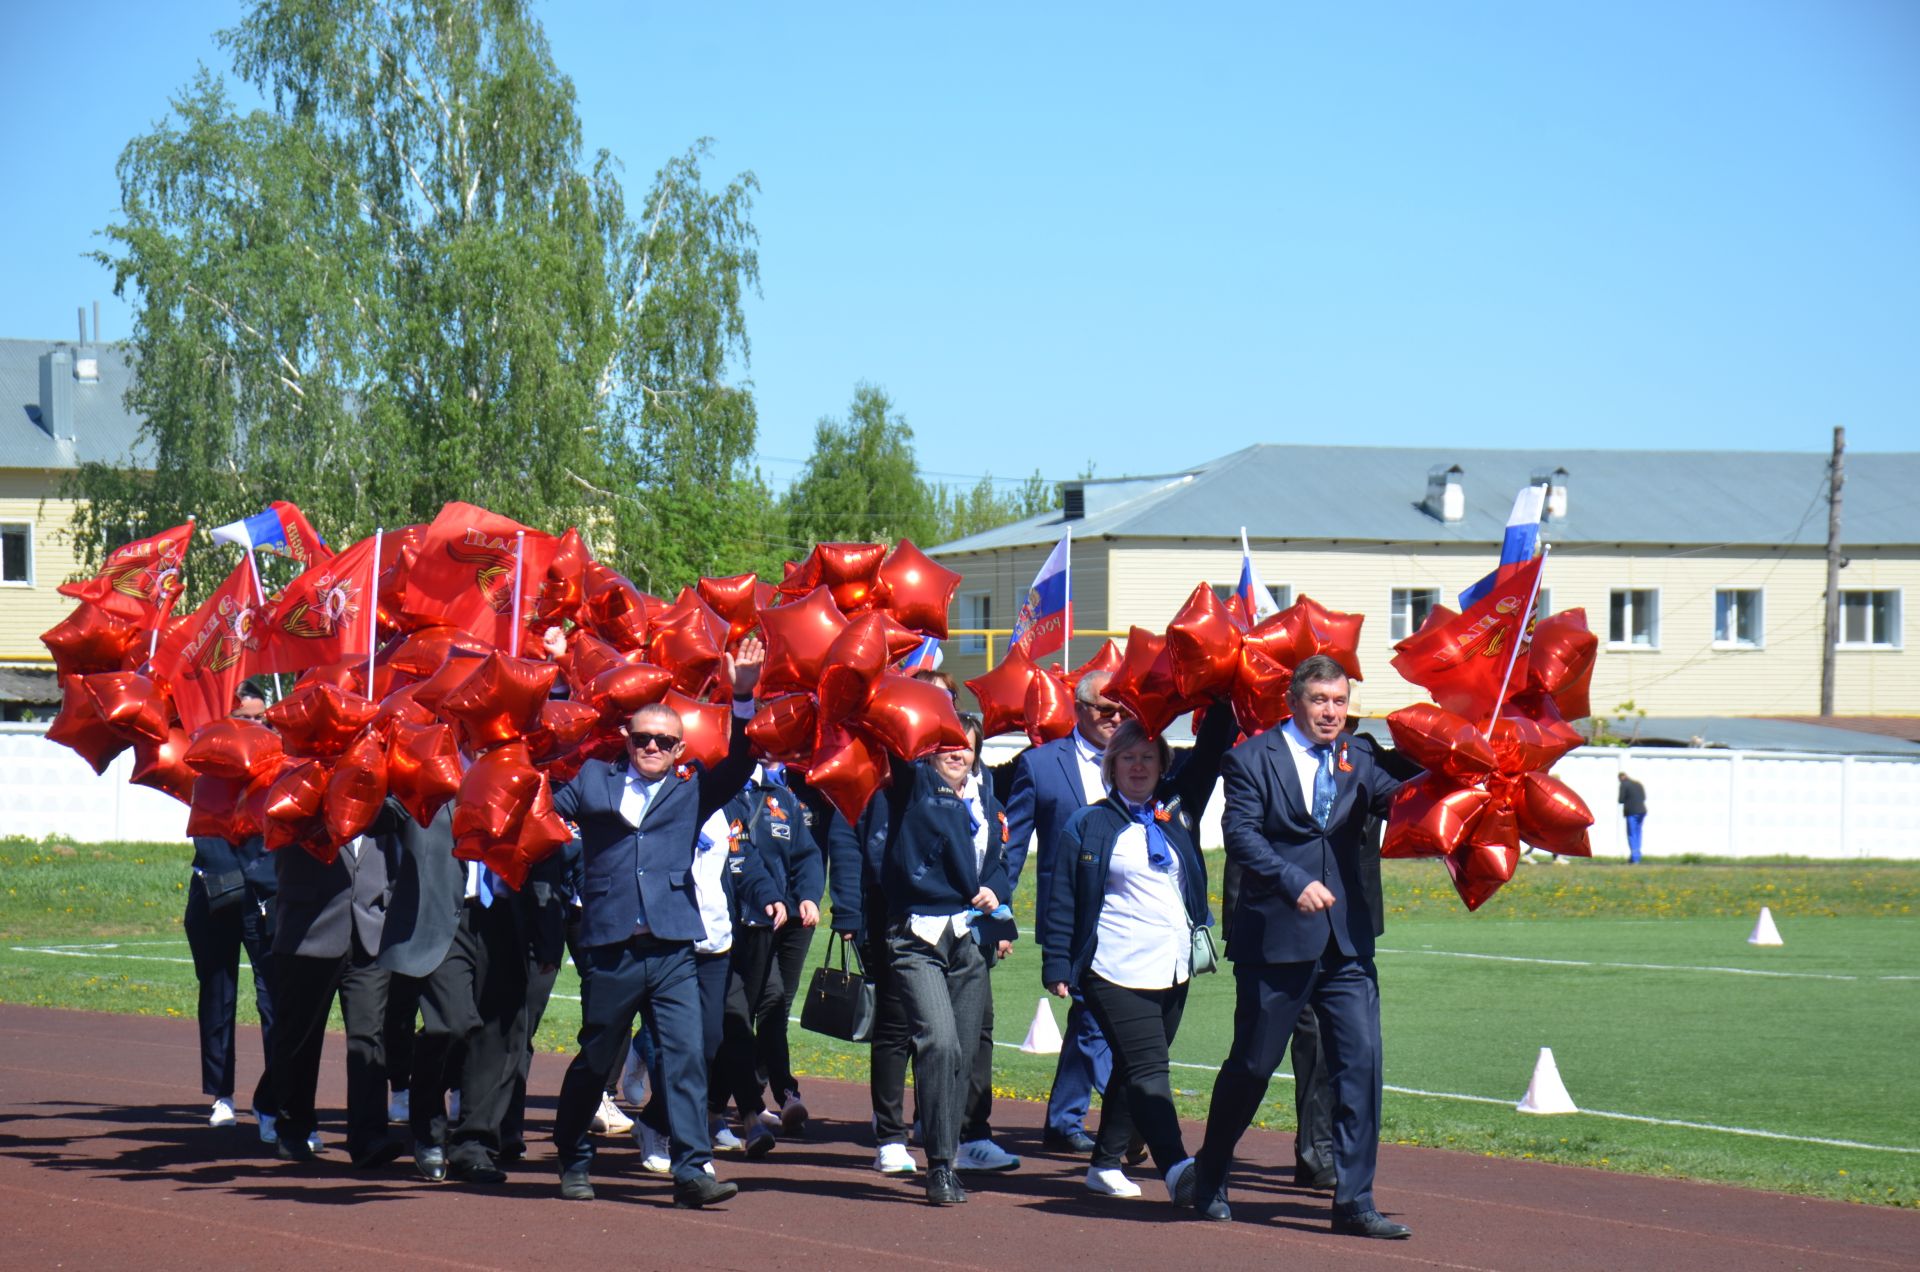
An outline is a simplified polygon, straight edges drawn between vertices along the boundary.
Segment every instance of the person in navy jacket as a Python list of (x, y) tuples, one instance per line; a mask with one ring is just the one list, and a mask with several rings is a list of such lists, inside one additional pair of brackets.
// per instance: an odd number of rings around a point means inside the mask
[(627, 754), (621, 762), (591, 761), (554, 795), (555, 810), (580, 828), (582, 913), (577, 939), (589, 973), (583, 977), (579, 1052), (565, 1074), (556, 1110), (554, 1135), (561, 1166), (561, 1196), (575, 1200), (591, 1200), (591, 1121), (614, 1070), (624, 1059), (635, 1013), (643, 1009), (657, 1021), (663, 1046), (660, 1065), (668, 1103), (675, 1205), (697, 1208), (735, 1195), (738, 1186), (711, 1179), (701, 1013), (693, 946), (706, 933), (693, 885), (694, 854), (702, 823), (742, 789), (753, 763), (745, 726), (753, 711), (752, 692), (766, 655), (758, 639), (747, 638), (737, 654), (723, 657), (722, 678), (734, 688), (734, 723), (729, 755), (708, 772), (682, 763), (684, 728), (678, 713), (660, 704), (635, 711), (627, 730)]
[(1233, 1043), (1214, 1085), (1203, 1143), (1191, 1172), (1193, 1206), (1208, 1219), (1230, 1220), (1225, 1185), (1235, 1146), (1256, 1114), (1305, 1003), (1319, 1018), (1334, 1099), (1335, 1184), (1332, 1227), (1336, 1233), (1402, 1239), (1410, 1230), (1378, 1214), (1372, 1190), (1377, 1155), (1382, 1058), (1373, 919), (1361, 844), (1369, 816), (1383, 816), (1401, 782), (1389, 773), (1370, 739), (1345, 733), (1349, 679), (1335, 660), (1316, 654), (1295, 669), (1288, 696), (1292, 719), (1236, 747), (1224, 761), (1224, 833), (1227, 855), (1243, 872), (1227, 953), (1235, 961), (1236, 997)]
[(980, 735), (978, 722), (969, 722), (967, 747), (941, 752), (914, 764), (897, 763), (887, 796), (889, 828), (880, 873), (888, 910), (885, 937), (892, 981), (909, 1032), (916, 1073), (917, 1102), (928, 1169), (926, 1199), (937, 1206), (966, 1201), (953, 1166), (965, 1112), (971, 1065), (989, 990), (986, 965), (972, 925), (1000, 907), (1007, 883), (1003, 852), (1008, 830), (990, 789), (973, 771)]
[(1131, 719), (1116, 730), (1103, 755), (1102, 775), (1111, 794), (1073, 816), (1057, 842), (1041, 980), (1057, 997), (1079, 991), (1112, 1048), (1113, 1068), (1103, 1099), (1100, 1132), (1087, 1176), (1088, 1188), (1110, 1196), (1139, 1196), (1140, 1190), (1121, 1170), (1132, 1135), (1141, 1135), (1174, 1196), (1190, 1168), (1172, 1099), (1168, 1056), (1190, 988), (1192, 929), (1211, 924), (1205, 864), (1198, 847), (1198, 826), (1235, 728), (1228, 704), (1212, 707), (1192, 750), (1176, 773), (1168, 744)]
[(757, 1071), (763, 1075), (773, 1109), (760, 1114), (760, 1120), (770, 1128), (777, 1123), (788, 1135), (802, 1132), (807, 1114), (791, 1064), (787, 1025), (819, 920), (826, 879), (826, 835), (815, 831), (815, 813), (789, 785), (784, 765), (768, 763), (760, 767), (753, 782), (735, 803), (735, 815), (774, 877), (792, 921), (775, 930), (764, 987), (757, 1000), (753, 1027)]

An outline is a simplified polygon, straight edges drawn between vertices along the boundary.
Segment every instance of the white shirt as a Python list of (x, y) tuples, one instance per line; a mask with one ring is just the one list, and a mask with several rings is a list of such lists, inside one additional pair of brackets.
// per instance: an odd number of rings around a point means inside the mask
[(637, 769), (629, 768), (621, 794), (620, 813), (630, 826), (638, 829), (642, 822), (645, 812), (665, 778), (665, 773), (658, 779), (647, 780)]
[(733, 924), (726, 897), (724, 877), (732, 847), (731, 825), (723, 812), (715, 812), (701, 828), (702, 841), (696, 844), (692, 866), (694, 892), (705, 936), (694, 943), (695, 953), (715, 955), (729, 951), (733, 940)]
[(1090, 970), (1113, 984), (1140, 990), (1164, 989), (1184, 982), (1191, 977), (1191, 929), (1183, 896), (1183, 874), (1179, 858), (1169, 843), (1170, 868), (1161, 871), (1150, 864), (1147, 829), (1136, 821), (1117, 836), (1107, 874), (1104, 899), (1096, 930), (1096, 946)]
[(1103, 753), (1093, 748), (1091, 743), (1077, 729), (1071, 734), (1086, 804), (1094, 804), (1105, 798), (1108, 791), (1101, 772)]
[[(1323, 763), (1321, 756), (1314, 751), (1315, 743), (1301, 732), (1290, 718), (1282, 727), (1283, 736), (1289, 744), (1300, 786), (1302, 805), (1311, 817), (1314, 805), (1313, 790), (1316, 775)], [(1338, 747), (1337, 740), (1332, 746)]]

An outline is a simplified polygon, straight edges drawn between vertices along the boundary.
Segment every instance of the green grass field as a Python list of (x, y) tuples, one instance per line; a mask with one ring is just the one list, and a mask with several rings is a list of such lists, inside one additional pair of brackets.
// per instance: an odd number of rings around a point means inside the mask
[[(1530, 866), (1476, 916), (1465, 913), (1436, 862), (1387, 862), (1388, 928), (1380, 956), (1388, 1091), (1383, 1134), (1391, 1142), (1696, 1178), (1879, 1204), (1920, 1205), (1920, 1099), (1912, 1094), (1920, 1021), (1920, 865), (1881, 863), (1777, 863)], [(0, 1001), (189, 1017), (195, 988), (178, 919), (184, 903), (185, 849), (169, 845), (69, 845), (0, 839)], [(1002, 1052), (995, 1083), (1005, 1096), (1043, 1097), (1053, 1060), (1016, 1051), (1041, 996), (1035, 951), (1022, 947), (993, 974)], [(1185, 1114), (1203, 1117), (1212, 1076), (1230, 1041), (1231, 973), (1197, 980), (1174, 1055)], [(1541, 1046), (1550, 1046), (1580, 1114), (1545, 1118), (1514, 1113)], [(796, 1055), (805, 1073), (864, 1079), (865, 1053), (795, 1029)], [(577, 1023), (577, 985), (567, 968), (538, 1044), (566, 1051)], [(1787, 945), (1758, 950), (1744, 941), (1761, 904), (1771, 906)], [(1291, 1083), (1276, 1080), (1266, 1122), (1291, 1129)], [(194, 1094), (193, 1074), (181, 1073), (182, 1097)]]

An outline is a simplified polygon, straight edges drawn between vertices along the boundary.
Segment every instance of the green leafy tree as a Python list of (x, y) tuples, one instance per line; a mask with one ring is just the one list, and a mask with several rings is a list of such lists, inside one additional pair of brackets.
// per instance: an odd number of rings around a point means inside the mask
[(1058, 485), (1048, 482), (1036, 471), (1020, 485), (1003, 493), (990, 475), (982, 476), (973, 487), (963, 490), (942, 485), (935, 490), (936, 518), (941, 528), (938, 542), (948, 542), (1039, 514), (1055, 506)]
[[(596, 553), (661, 592), (706, 573), (778, 562), (753, 536), (769, 519), (767, 492), (748, 466), (757, 428), (750, 386), (737, 376), (749, 353), (741, 300), (759, 281), (750, 173), (714, 192), (701, 179), (702, 142), (662, 167), (632, 215), (615, 160), (604, 152), (584, 163), (574, 94), (522, 0), (451, 6), (423, 0), (264, 0), (220, 40), (265, 106), (242, 111), (206, 70), (174, 100), (172, 117), (127, 146), (119, 165), (123, 217), (105, 231), (117, 293), (134, 295), (136, 379), (128, 405), (146, 420), (140, 466), (81, 469), (72, 488), (82, 501), (76, 532), (84, 558), (97, 561), (123, 526), (234, 520), (279, 497), (300, 503), (324, 535), (346, 542), (379, 526), (429, 520), (447, 499), (466, 499), (548, 529), (578, 523)], [(738, 517), (750, 530), (738, 543), (726, 533)]]
[(911, 428), (883, 390), (865, 383), (857, 385), (845, 422), (823, 417), (817, 424), (814, 451), (786, 497), (788, 536), (799, 543), (893, 541), (905, 538), (930, 545), (940, 534), (935, 495), (917, 474)]

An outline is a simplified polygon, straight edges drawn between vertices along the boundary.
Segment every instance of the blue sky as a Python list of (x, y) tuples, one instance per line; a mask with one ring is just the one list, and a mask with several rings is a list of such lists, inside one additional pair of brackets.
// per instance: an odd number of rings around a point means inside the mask
[[(922, 468), (943, 476), (1158, 472), (1261, 441), (1823, 450), (1838, 423), (1856, 452), (1920, 447), (1920, 6), (1901, 0), (1190, 5), (656, 5), (556, 0), (539, 7), (559, 67), (575, 81), (588, 146), (624, 159), (630, 191), (697, 136), (714, 138), (710, 177), (756, 172), (764, 288), (750, 315), (764, 472), (781, 485), (809, 452), (815, 419), (842, 412), (858, 380), (884, 385), (913, 424)], [(118, 206), (113, 164), (125, 142), (161, 116), (198, 61), (229, 69), (211, 35), (242, 12), (230, 0), (97, 1), (80, 21), (47, 4), (14, 9), (0, 48), (0, 118), (7, 119), (14, 195), (0, 209), (6, 264), (0, 336), (71, 338), (75, 306), (100, 298), (108, 337), (125, 336), (132, 320), (105, 272), (81, 258)]]

